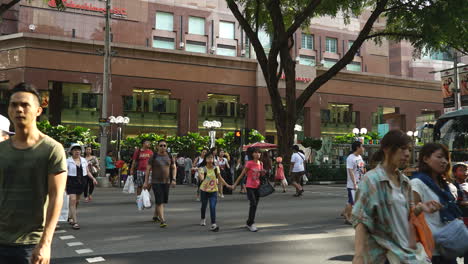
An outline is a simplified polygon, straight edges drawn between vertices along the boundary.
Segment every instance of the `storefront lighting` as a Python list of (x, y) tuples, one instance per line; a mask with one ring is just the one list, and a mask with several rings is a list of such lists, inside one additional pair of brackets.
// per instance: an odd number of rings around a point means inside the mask
[(204, 127), (208, 129), (212, 129), (219, 128), (223, 125), (222, 124), (220, 121), (204, 121), (203, 124)]

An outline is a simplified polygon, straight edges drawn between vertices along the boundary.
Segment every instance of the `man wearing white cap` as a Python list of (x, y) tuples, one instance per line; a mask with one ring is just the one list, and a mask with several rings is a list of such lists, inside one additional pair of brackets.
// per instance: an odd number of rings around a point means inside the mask
[(9, 137), (9, 136), (14, 134), (13, 132), (9, 131), (10, 123), (10, 121), (5, 116), (1, 115), (0, 116), (0, 142), (4, 141), (10, 138)]
[(62, 205), (67, 176), (67, 166), (64, 148), (61, 144), (39, 131), (36, 122), (37, 117), (41, 115), (40, 98), (38, 91), (31, 84), (21, 83), (12, 88), (8, 109), (8, 114), (14, 125), (16, 134), (9, 139), (0, 143), (0, 263), (31, 264), (49, 264), (51, 256), (51, 244)]

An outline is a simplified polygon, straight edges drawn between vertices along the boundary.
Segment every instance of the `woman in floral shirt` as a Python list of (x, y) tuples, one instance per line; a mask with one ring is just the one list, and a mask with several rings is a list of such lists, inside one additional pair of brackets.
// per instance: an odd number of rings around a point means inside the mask
[(409, 215), (412, 207), (417, 216), (422, 212), (432, 213), (440, 209), (440, 204), (434, 201), (419, 204), (414, 206), (410, 181), (399, 169), (403, 167), (408, 163), (410, 156), (411, 138), (398, 129), (387, 133), (382, 140), (380, 149), (373, 158), (378, 164), (376, 168), (365, 174), (359, 185), (356, 195), (356, 203), (352, 212), (353, 225), (356, 229), (355, 246), (355, 253), (353, 264), (369, 263), (369, 264), (392, 263), (390, 259), (398, 259), (397, 263), (420, 264), (415, 255), (416, 242), (414, 237), (410, 236), (411, 230)]

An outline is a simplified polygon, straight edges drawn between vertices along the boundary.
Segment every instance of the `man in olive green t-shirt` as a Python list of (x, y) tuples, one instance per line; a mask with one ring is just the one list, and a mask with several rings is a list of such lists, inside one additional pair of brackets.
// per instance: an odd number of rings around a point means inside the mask
[(50, 263), (52, 239), (60, 213), (63, 201), (63, 194), (66, 182), (66, 161), (64, 148), (61, 144), (39, 131), (36, 125), (36, 119), (42, 112), (39, 95), (37, 91), (32, 85), (21, 83), (13, 88), (8, 108), (8, 114), (14, 125), (16, 134), (8, 140), (0, 142), (0, 263), (37, 264), (46, 264)]

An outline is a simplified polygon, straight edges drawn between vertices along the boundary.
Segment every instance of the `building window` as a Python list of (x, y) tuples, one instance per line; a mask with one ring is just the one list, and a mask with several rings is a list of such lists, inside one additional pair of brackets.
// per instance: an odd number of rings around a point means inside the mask
[(352, 110), (352, 105), (348, 104), (334, 103), (329, 103), (327, 109), (321, 109), (321, 120), (322, 126), (321, 130), (323, 135), (337, 135), (348, 134), (356, 125), (357, 117), (358, 113), (353, 111)]
[(337, 39), (335, 38), (331, 38), (327, 37), (326, 40), (326, 52), (335, 53), (337, 53)]
[(245, 105), (240, 104), (240, 100), (239, 96), (226, 95), (218, 94), (208, 94), (208, 100), (199, 103), (199, 111), (198, 115), (199, 117), (198, 124), (200, 130), (206, 129), (203, 126), (203, 121), (208, 120), (217, 120), (222, 122), (221, 130), (231, 130), (238, 129), (242, 128), (245, 124)]
[(304, 33), (302, 33), (302, 44), (301, 48), (304, 49), (313, 50), (313, 35)]
[(324, 59), (323, 64), (323, 66), (327, 68), (331, 68), (332, 66), (336, 64), (337, 60), (333, 59)]
[(92, 93), (91, 89), (91, 85), (87, 84), (63, 83), (62, 86), (62, 100), (61, 123), (71, 125), (96, 125), (100, 110), (101, 100), (101, 94)]
[(235, 37), (235, 23), (231, 22), (220, 21), (219, 26), (219, 36), (220, 38), (229, 39), (234, 39)]
[(250, 41), (247, 35), (245, 37), (244, 49), (245, 51), (245, 57), (251, 58), (250, 57)]
[(258, 37), (261, 44), (264, 49), (266, 55), (268, 56), (269, 52), (271, 48), (271, 38), (269, 34), (265, 31), (264, 30), (260, 30), (258, 33)]
[(156, 12), (156, 26), (155, 28), (159, 30), (173, 31), (173, 15), (172, 13), (162, 12)]
[(150, 132), (164, 134), (169, 134), (177, 133), (178, 121), (178, 112), (179, 104), (178, 100), (170, 99), (170, 92), (165, 90), (145, 89), (134, 89), (132, 96), (123, 96), (123, 114), (131, 119), (130, 125), (126, 127), (126, 134), (137, 134)]
[(188, 33), (190, 34), (201, 35), (205, 35), (205, 18), (195, 17), (190, 16), (189, 19), (189, 24)]
[(174, 39), (170, 38), (156, 37), (154, 37), (153, 46), (154, 48), (171, 49), (175, 49), (175, 44)]
[(310, 56), (300, 55), (299, 60), (299, 64), (304, 65), (310, 66), (314, 66), (316, 65), (315, 58), (314, 56)]
[(349, 40), (348, 43), (348, 51), (354, 43), (354, 40)]
[(223, 45), (218, 45), (216, 50), (216, 54), (218, 55), (227, 56), (234, 56), (234, 58), (237, 54), (236, 53), (236, 48), (235, 46)]
[(452, 55), (447, 52), (433, 52), (430, 54), (430, 58), (434, 60), (451, 61), (453, 61)]
[(361, 64), (360, 62), (353, 62), (349, 63), (346, 67), (346, 69), (349, 71), (358, 71), (358, 72), (362, 71)]
[(206, 53), (206, 45), (204, 42), (188, 41), (187, 41), (185, 50), (189, 52), (204, 53)]

